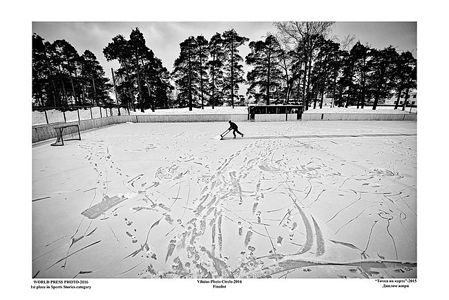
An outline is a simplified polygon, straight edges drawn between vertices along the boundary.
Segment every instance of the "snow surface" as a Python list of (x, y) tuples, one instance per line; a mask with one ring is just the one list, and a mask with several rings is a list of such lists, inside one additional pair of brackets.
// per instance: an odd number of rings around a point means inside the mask
[[(213, 139), (227, 128), (227, 123), (127, 123), (82, 133), (82, 141), (68, 141), (64, 147), (52, 147), (47, 143), (33, 146), (33, 181), (32, 222), (33, 242), (32, 275), (37, 278), (172, 277), (274, 277), (374, 277), (416, 277), (416, 122), (400, 121), (318, 121), (314, 122), (239, 123), (239, 129), (246, 137), (234, 139), (230, 133), (222, 141)], [(89, 212), (98, 207), (101, 214), (97, 218), (88, 219)]]

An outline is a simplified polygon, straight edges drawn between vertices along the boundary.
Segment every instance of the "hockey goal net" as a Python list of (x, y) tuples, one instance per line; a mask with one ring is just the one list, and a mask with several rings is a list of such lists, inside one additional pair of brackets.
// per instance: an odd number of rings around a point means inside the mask
[(65, 141), (74, 140), (81, 140), (80, 130), (78, 124), (65, 124), (63, 125), (59, 125), (54, 127), (55, 133), (56, 131), (56, 141), (50, 145), (54, 146), (63, 146)]

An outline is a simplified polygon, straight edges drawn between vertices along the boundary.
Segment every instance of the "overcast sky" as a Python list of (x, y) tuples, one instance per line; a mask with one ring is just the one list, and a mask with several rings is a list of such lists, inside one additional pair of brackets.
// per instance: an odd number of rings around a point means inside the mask
[[(128, 39), (132, 29), (138, 27), (143, 34), (147, 44), (162, 61), (166, 68), (171, 71), (175, 60), (179, 55), (179, 44), (188, 37), (202, 35), (207, 39), (217, 32), (221, 33), (232, 28), (236, 30), (239, 35), (247, 37), (251, 40), (260, 40), (269, 32), (274, 34), (276, 30), (272, 22), (140, 22), (136, 23), (128, 22), (33, 22), (32, 31), (38, 34), (46, 40), (52, 42), (58, 39), (64, 39), (73, 45), (80, 55), (87, 49), (93, 52), (104, 68), (107, 76), (111, 77), (111, 68), (118, 68), (117, 61), (107, 62), (102, 51), (115, 35), (121, 34)], [(416, 58), (417, 30), (416, 22), (338, 22), (333, 25), (332, 35), (341, 39), (348, 35), (353, 35), (364, 44), (368, 44), (372, 47), (383, 48), (391, 45), (400, 51), (411, 51)], [(248, 43), (240, 48), (240, 52), (243, 58), (249, 52)]]

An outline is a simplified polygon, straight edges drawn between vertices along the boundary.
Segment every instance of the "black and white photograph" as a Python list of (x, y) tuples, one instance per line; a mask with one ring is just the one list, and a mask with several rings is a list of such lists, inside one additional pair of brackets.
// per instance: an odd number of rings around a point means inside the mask
[(443, 4), (411, 1), (303, 1), (283, 0), (238, 1), (175, 0), (157, 1), (18, 1), (5, 4), (1, 20), (2, 144), (2, 279), (1, 298), (46, 299), (123, 299), (133, 297), (153, 299), (355, 299), (411, 299), (443, 294), (446, 265), (445, 252), (447, 155), (445, 97), (448, 40)]
[(416, 71), (416, 22), (347, 22), (288, 21), (284, 22), (145, 22), (141, 23), (91, 22), (33, 22), (33, 98), (32, 278), (417, 278), (416, 126), (418, 106)]

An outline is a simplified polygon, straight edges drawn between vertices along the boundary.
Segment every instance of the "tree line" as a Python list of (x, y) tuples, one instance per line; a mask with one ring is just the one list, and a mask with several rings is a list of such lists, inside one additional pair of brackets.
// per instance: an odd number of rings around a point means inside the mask
[(400, 53), (392, 46), (379, 50), (357, 42), (351, 47), (352, 38), (348, 38), (340, 42), (330, 37), (332, 22), (280, 22), (275, 24), (277, 31), (276, 35), (270, 34), (263, 40), (249, 42), (250, 52), (246, 58), (246, 63), (254, 68), (248, 72), (247, 77), (249, 86), (247, 94), (250, 99), (257, 103), (274, 104), (304, 104), (306, 110), (312, 105), (322, 108), (325, 95), (333, 99), (334, 105), (347, 107), (355, 105), (362, 108), (369, 102), (374, 108), (386, 99), (395, 96), (397, 109), (401, 97), (405, 98), (403, 110), (416, 84), (416, 60), (410, 51)]
[[(403, 109), (416, 85), (416, 60), (409, 51), (399, 53), (393, 46), (382, 49), (376, 49), (358, 42), (353, 45), (351, 37), (341, 41), (331, 37), (333, 22), (274, 22), (276, 32), (256, 41), (241, 36), (233, 29), (214, 34), (209, 40), (202, 36), (190, 36), (179, 44), (180, 50), (170, 73), (147, 45), (143, 35), (138, 28), (132, 30), (129, 39), (118, 34), (102, 51), (107, 60), (118, 60), (120, 67), (113, 74), (113, 85), (105, 76), (104, 71), (93, 53), (87, 50), (80, 56), (71, 44), (61, 39), (53, 43), (45, 42), (39, 35), (33, 34), (33, 100), (41, 106), (88, 105), (107, 105), (113, 103), (108, 94), (114, 90), (117, 103), (134, 109), (181, 107), (199, 107), (228, 105), (232, 107), (249, 103), (278, 104), (303, 104), (305, 108), (323, 106), (324, 97), (331, 98), (336, 106), (356, 106), (362, 108), (369, 103), (374, 109), (386, 99), (394, 96), (398, 107), (400, 98), (405, 98)], [(239, 49), (248, 42), (250, 52), (244, 59), (241, 55)], [(242, 83), (247, 85), (246, 97), (240, 93)], [(247, 70), (245, 77), (245, 63)]]
[(112, 103), (112, 99), (108, 96), (111, 85), (96, 57), (91, 51), (86, 50), (81, 56), (70, 43), (64, 40), (56, 40), (52, 43), (46, 41), (37, 34), (33, 34), (32, 47), (32, 93), (34, 105), (40, 107), (67, 107), (71, 105), (83, 106), (90, 105), (106, 105)]

